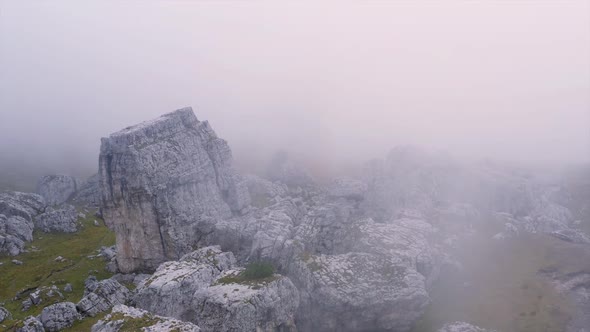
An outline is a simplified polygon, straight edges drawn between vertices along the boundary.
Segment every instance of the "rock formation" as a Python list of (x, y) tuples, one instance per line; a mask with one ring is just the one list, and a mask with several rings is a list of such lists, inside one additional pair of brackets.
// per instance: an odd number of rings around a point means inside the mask
[(45, 330), (49, 332), (55, 332), (60, 331), (66, 328), (71, 326), (77, 320), (81, 318), (77, 311), (74, 303), (68, 302), (60, 302), (62, 303), (57, 303), (44, 308), (40, 316), (40, 320)]
[(183, 254), (190, 252), (210, 226), (219, 220), (243, 213), (249, 205), (250, 199), (247, 189), (241, 178), (233, 169), (231, 152), (226, 142), (216, 136), (208, 123), (197, 120), (191, 108), (185, 108), (128, 128), (102, 139), (99, 161), (99, 171), (104, 220), (117, 233), (117, 262), (122, 273), (140, 270), (152, 271), (163, 261), (180, 258)]
[(64, 175), (48, 175), (41, 178), (38, 183), (38, 193), (43, 196), (48, 205), (58, 205), (66, 202), (73, 197), (78, 188), (78, 180), (72, 176)]
[(98, 313), (106, 311), (118, 304), (125, 304), (130, 295), (130, 293), (128, 289), (112, 278), (100, 281), (96, 281), (96, 279), (90, 278), (86, 281), (84, 297), (78, 302), (76, 306), (81, 315), (94, 317)]
[(200, 332), (199, 327), (189, 322), (185, 322), (170, 318), (154, 315), (146, 311), (123, 305), (118, 305), (113, 308), (112, 312), (92, 326), (91, 332), (111, 332), (128, 331), (130, 326), (136, 327), (146, 332)]
[(84, 183), (79, 184), (78, 189), (73, 198), (74, 202), (93, 207), (99, 207), (101, 198), (100, 194), (99, 179), (99, 175), (95, 174), (87, 179)]
[(78, 214), (74, 206), (70, 205), (65, 205), (56, 208), (48, 207), (45, 212), (39, 215), (35, 219), (35, 226), (42, 231), (46, 233), (53, 232), (73, 233), (77, 231), (78, 227)]
[(23, 251), (26, 242), (32, 241), (32, 235), (34, 227), (33, 219), (45, 210), (45, 204), (43, 199), (40, 195), (15, 192), (8, 192), (6, 193), (0, 193), (0, 254), (7, 253), (13, 256), (17, 255)]

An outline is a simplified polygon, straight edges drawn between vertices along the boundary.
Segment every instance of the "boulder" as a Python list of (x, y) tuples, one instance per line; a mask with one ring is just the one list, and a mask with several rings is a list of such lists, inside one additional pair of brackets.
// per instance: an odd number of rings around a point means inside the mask
[(23, 322), (21, 327), (16, 328), (16, 332), (45, 332), (45, 330), (42, 323), (36, 317), (32, 316), (28, 316)]
[(7, 253), (13, 256), (20, 254), (24, 250), (26, 242), (32, 241), (32, 235), (34, 227), (33, 221), (34, 217), (43, 212), (45, 208), (45, 202), (40, 195), (17, 192), (0, 193), (0, 254)]
[(251, 199), (253, 206), (261, 208), (271, 205), (276, 197), (285, 196), (288, 191), (287, 185), (276, 182), (272, 182), (254, 175), (248, 175), (244, 177), (246, 186), (247, 186)]
[(71, 205), (65, 205), (56, 208), (48, 207), (45, 212), (39, 215), (35, 219), (35, 224), (37, 228), (46, 233), (52, 232), (73, 233), (77, 231), (78, 225), (78, 214), (75, 207)]
[(9, 311), (3, 307), (0, 307), (0, 323), (1, 323), (5, 320), (11, 317), (11, 315)]
[(100, 207), (100, 197), (99, 174), (94, 174), (85, 181), (80, 184), (73, 198), (74, 202), (83, 204), (83, 205), (91, 207)]
[(245, 213), (250, 203), (249, 193), (241, 178), (232, 167), (232, 154), (226, 142), (217, 137), (207, 121), (198, 121), (191, 108), (185, 108), (135, 126), (129, 127), (102, 139), (99, 161), (99, 180), (102, 196), (102, 211), (105, 223), (115, 231), (117, 239), (117, 260), (120, 271), (124, 273), (135, 271), (153, 271), (163, 261), (178, 259), (198, 245), (199, 240), (217, 221)]
[(18, 215), (7, 217), (0, 213), (0, 253), (7, 253), (14, 257), (24, 251), (25, 243), (32, 241), (33, 237), (32, 235), (34, 226), (32, 222)]
[(196, 291), (208, 287), (222, 271), (231, 268), (235, 265), (235, 259), (232, 253), (222, 252), (218, 246), (203, 248), (182, 257), (180, 261), (172, 261), (161, 264), (153, 275), (141, 282), (137, 288), (133, 301), (138, 307), (160, 315), (184, 319), (194, 311), (192, 304), (193, 295)]
[(72, 326), (75, 321), (81, 318), (76, 309), (76, 304), (69, 302), (60, 302), (62, 303), (57, 303), (44, 308), (40, 316), (40, 320), (45, 330), (49, 332), (56, 332)]
[(114, 279), (107, 279), (100, 281), (96, 281), (96, 278), (90, 277), (85, 283), (85, 292), (84, 296), (77, 304), (78, 311), (84, 316), (89, 316), (93, 317), (97, 314), (108, 310), (118, 304), (125, 304), (130, 296), (129, 290)]
[(43, 177), (38, 181), (37, 191), (45, 200), (48, 205), (58, 205), (66, 202), (73, 197), (78, 188), (78, 180), (72, 176), (64, 175), (48, 175)]
[(91, 327), (91, 332), (112, 332), (127, 331), (133, 327), (134, 331), (140, 329), (145, 332), (200, 332), (199, 327), (191, 323), (178, 320), (171, 318), (154, 315), (146, 311), (139, 309), (122, 305), (116, 305), (113, 309), (111, 313), (107, 315)]
[(258, 280), (239, 280), (239, 276), (243, 269), (235, 269), (223, 272), (211, 287), (204, 288), (195, 292), (192, 302), (192, 311), (186, 313), (184, 319), (197, 323), (203, 331), (218, 331), (222, 332), (231, 331), (297, 331), (294, 320), (295, 314), (299, 304), (299, 295), (297, 289), (288, 278), (277, 274)]
[(43, 212), (46, 206), (44, 199), (40, 195), (28, 193), (16, 192), (6, 192), (4, 193), (0, 193), (0, 213), (8, 217), (15, 216), (19, 216), (31, 222), (35, 216)]
[(301, 331), (409, 331), (416, 320), (421, 316), (429, 302), (429, 298), (425, 285), (425, 278), (405, 263), (396, 260), (395, 256), (390, 259), (379, 254), (361, 253), (348, 253), (337, 255), (317, 255), (305, 254), (291, 267), (289, 274), (300, 290), (301, 304), (297, 322)]

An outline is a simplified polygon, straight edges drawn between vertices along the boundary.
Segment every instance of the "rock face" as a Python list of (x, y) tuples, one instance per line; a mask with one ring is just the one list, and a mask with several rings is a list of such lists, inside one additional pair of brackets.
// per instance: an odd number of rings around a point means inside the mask
[(286, 276), (275, 275), (263, 280), (242, 282), (232, 280), (243, 271), (236, 269), (224, 272), (213, 286), (198, 291), (194, 294), (193, 305), (194, 310), (190, 320), (198, 323), (203, 331), (263, 331), (267, 332), (280, 331), (296, 331), (294, 317), (299, 305), (299, 297), (298, 290)]
[(11, 315), (9, 311), (3, 307), (0, 307), (0, 323), (1, 323), (6, 319), (11, 317)]
[(88, 206), (96, 207), (100, 206), (100, 196), (99, 175), (95, 174), (79, 185), (74, 197), (73, 200), (78, 203), (81, 203)]
[(197, 324), (204, 331), (295, 331), (294, 317), (299, 303), (298, 291), (288, 278), (277, 274), (266, 279), (242, 281), (237, 276), (244, 270), (234, 267), (236, 261), (232, 253), (222, 252), (218, 245), (203, 248), (183, 256), (180, 261), (172, 261), (163, 263), (152, 276), (140, 283), (132, 302), (138, 307), (159, 315), (177, 318)]
[(66, 328), (71, 326), (77, 320), (81, 318), (77, 311), (74, 303), (68, 302), (63, 302), (61, 303), (54, 304), (44, 308), (40, 316), (40, 320), (42, 324), (46, 331), (53, 332), (60, 331)]
[(199, 327), (191, 323), (177, 320), (171, 318), (154, 315), (146, 311), (123, 305), (117, 305), (113, 308), (112, 312), (92, 326), (91, 332), (111, 332), (128, 331), (130, 327), (146, 332), (200, 332)]
[(17, 332), (45, 332), (45, 330), (42, 323), (37, 318), (33, 316), (29, 316), (24, 320), (23, 325), (23, 326), (17, 329)]
[(48, 205), (58, 205), (66, 202), (73, 197), (78, 188), (78, 180), (72, 176), (64, 175), (48, 175), (41, 178), (38, 183), (38, 193), (44, 198)]
[(19, 216), (15, 216), (7, 217), (1, 214), (0, 215), (0, 253), (7, 253), (13, 256), (17, 255), (23, 251), (25, 246), (25, 242), (29, 242), (32, 241), (33, 223)]
[(44, 213), (35, 218), (35, 226), (45, 233), (54, 232), (73, 233), (77, 231), (78, 225), (77, 221), (78, 217), (78, 214), (74, 206), (70, 205), (64, 205), (58, 208), (48, 207)]
[(298, 327), (304, 331), (368, 331), (373, 330), (396, 331), (408, 331), (430, 301), (424, 285), (424, 277), (404, 264), (396, 263), (378, 255), (365, 253), (350, 253), (338, 255), (310, 255), (297, 265), (297, 270), (291, 272), (300, 288), (302, 300), (300, 316), (303, 319), (298, 320)]
[(13, 256), (17, 255), (23, 251), (26, 242), (32, 241), (32, 234), (34, 227), (33, 220), (35, 216), (44, 211), (45, 207), (43, 198), (39, 195), (16, 192), (0, 193), (0, 253), (7, 253)]
[(160, 315), (184, 319), (191, 315), (193, 295), (196, 291), (208, 287), (222, 271), (233, 267), (236, 261), (232, 253), (222, 252), (218, 246), (199, 249), (182, 257), (180, 261), (171, 261), (161, 264), (153, 275), (140, 284), (133, 299), (138, 307)]
[(91, 316), (93, 317), (98, 313), (106, 311), (118, 304), (125, 304), (130, 294), (128, 289), (113, 279), (108, 279), (97, 282), (96, 279), (89, 278), (86, 282), (85, 289), (85, 295), (76, 306), (81, 314), (85, 316)]
[(107, 225), (113, 228), (117, 236), (117, 261), (120, 269), (123, 273), (139, 270), (153, 271), (162, 261), (179, 258), (184, 254), (191, 251), (208, 227), (215, 224), (217, 220), (226, 218), (243, 213), (249, 205), (250, 199), (246, 186), (231, 166), (232, 160), (231, 152), (226, 142), (218, 138), (207, 122), (197, 120), (191, 108), (185, 108), (128, 128), (102, 139), (99, 161), (99, 173), (102, 196), (103, 215)]

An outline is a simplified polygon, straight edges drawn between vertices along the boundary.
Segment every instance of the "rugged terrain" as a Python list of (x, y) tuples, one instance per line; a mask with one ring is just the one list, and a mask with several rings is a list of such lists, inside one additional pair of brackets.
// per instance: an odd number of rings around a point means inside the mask
[(367, 162), (360, 176), (318, 181), (282, 153), (272, 160), (266, 175), (241, 174), (234, 169), (229, 144), (217, 136), (207, 121), (199, 121), (189, 107), (116, 132), (101, 140), (98, 174), (84, 181), (65, 175), (50, 175), (40, 179), (37, 193), (4, 192), (0, 196), (0, 323), (6, 330), (27, 331), (312, 331), (584, 331), (589, 328), (590, 288), (590, 179), (588, 169), (571, 171), (550, 177), (535, 171), (486, 162), (464, 163), (446, 154), (409, 147), (394, 148), (384, 159)]

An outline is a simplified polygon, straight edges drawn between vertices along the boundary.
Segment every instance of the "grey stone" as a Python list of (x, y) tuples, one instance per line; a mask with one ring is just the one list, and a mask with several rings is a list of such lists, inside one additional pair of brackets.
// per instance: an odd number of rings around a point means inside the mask
[(130, 295), (129, 290), (114, 279), (109, 279), (98, 281), (94, 278), (88, 278), (85, 287), (85, 295), (76, 305), (80, 313), (84, 316), (90, 316), (94, 317), (97, 313), (107, 311), (115, 305), (118, 304), (125, 304)]
[(232, 278), (241, 273), (242, 269), (224, 271), (213, 286), (196, 291), (192, 303), (193, 311), (186, 313), (183, 318), (190, 321), (197, 322), (203, 331), (297, 331), (294, 320), (299, 303), (299, 295), (297, 289), (288, 278), (277, 274), (262, 280), (253, 280), (246, 282), (228, 282), (226, 278)]
[(69, 302), (60, 302), (62, 303), (57, 303), (44, 308), (40, 316), (40, 320), (45, 330), (49, 332), (56, 332), (72, 326), (75, 321), (81, 318), (79, 314), (76, 309), (76, 304)]
[(31, 293), (29, 296), (29, 297), (34, 305), (38, 305), (41, 301), (41, 290), (36, 290), (36, 291)]
[(199, 332), (200, 330), (198, 326), (191, 323), (178, 320), (166, 317), (158, 316), (143, 310), (123, 305), (116, 305), (109, 314), (92, 326), (91, 332), (119, 332), (125, 323), (133, 324), (133, 321), (139, 321), (143, 332)]
[(7, 253), (12, 256), (16, 256), (25, 250), (25, 243), (33, 240), (33, 230), (34, 226), (32, 222), (18, 215), (7, 217), (4, 215), (0, 214), (0, 253)]
[(98, 174), (94, 174), (85, 181), (78, 185), (78, 189), (73, 199), (76, 203), (80, 203), (90, 207), (96, 207), (100, 206), (100, 195), (99, 176)]
[(35, 226), (45, 233), (54, 232), (73, 233), (77, 231), (78, 225), (77, 221), (78, 217), (75, 207), (71, 205), (66, 205), (56, 208), (48, 207), (46, 211), (35, 218)]
[(39, 181), (37, 191), (45, 200), (48, 205), (58, 205), (66, 202), (73, 197), (77, 190), (78, 186), (78, 180), (72, 176), (64, 175), (48, 175), (42, 177)]
[(63, 287), (64, 292), (68, 292), (69, 293), (73, 291), (73, 288), (71, 284), (69, 283), (67, 283), (64, 287), (64, 289)]
[(32, 307), (33, 303), (31, 299), (30, 298), (26, 298), (28, 299), (23, 300), (21, 304), (21, 311), (23, 311), (23, 312), (27, 311)]
[(424, 311), (429, 302), (429, 298), (425, 284), (425, 278), (405, 263), (376, 254), (362, 253), (349, 253), (337, 255), (305, 255), (291, 267), (289, 274), (300, 290), (301, 302), (298, 318), (298, 329), (306, 331), (354, 331), (365, 330), (408, 331)]
[(5, 320), (12, 317), (9, 311), (3, 307), (0, 307), (0, 323), (1, 323)]
[(203, 248), (182, 257), (180, 261), (171, 261), (161, 264), (153, 275), (141, 282), (138, 286), (133, 300), (139, 308), (161, 315), (182, 319), (187, 312), (191, 312), (195, 309), (191, 307), (194, 293), (199, 290), (208, 287), (222, 271), (231, 268), (235, 265), (235, 259), (232, 253), (222, 252), (218, 246)]
[(23, 321), (23, 326), (17, 329), (16, 331), (19, 332), (45, 332), (43, 325), (40, 320), (33, 316), (29, 316)]
[(32, 221), (33, 217), (43, 212), (46, 206), (44, 199), (40, 195), (28, 193), (16, 192), (6, 192), (4, 193), (0, 193), (0, 213), (8, 217), (15, 216), (19, 216), (27, 220)]
[(22, 261), (14, 259), (15, 260), (10, 261), (14, 264), (17, 265), (22, 265), (23, 263)]
[(25, 244), (33, 239), (32, 235), (34, 227), (33, 218), (45, 209), (45, 204), (43, 199), (40, 195), (15, 192), (7, 192), (5, 193), (0, 193), (0, 254), (7, 253), (13, 256), (17, 255), (24, 251)]
[(191, 108), (185, 108), (123, 130), (102, 139), (99, 161), (99, 173), (102, 196), (102, 210), (106, 224), (114, 230), (117, 236), (117, 260), (119, 269), (124, 273), (143, 270), (152, 271), (163, 261), (179, 258), (193, 249), (203, 234), (219, 220), (244, 213), (249, 205), (251, 199), (242, 179), (233, 169), (231, 152), (226, 142), (216, 136), (208, 123), (197, 120)]
[(116, 247), (114, 246), (110, 246), (112, 247), (102, 247), (100, 250), (100, 251), (99, 255), (102, 256), (105, 261), (111, 261), (116, 255)]

